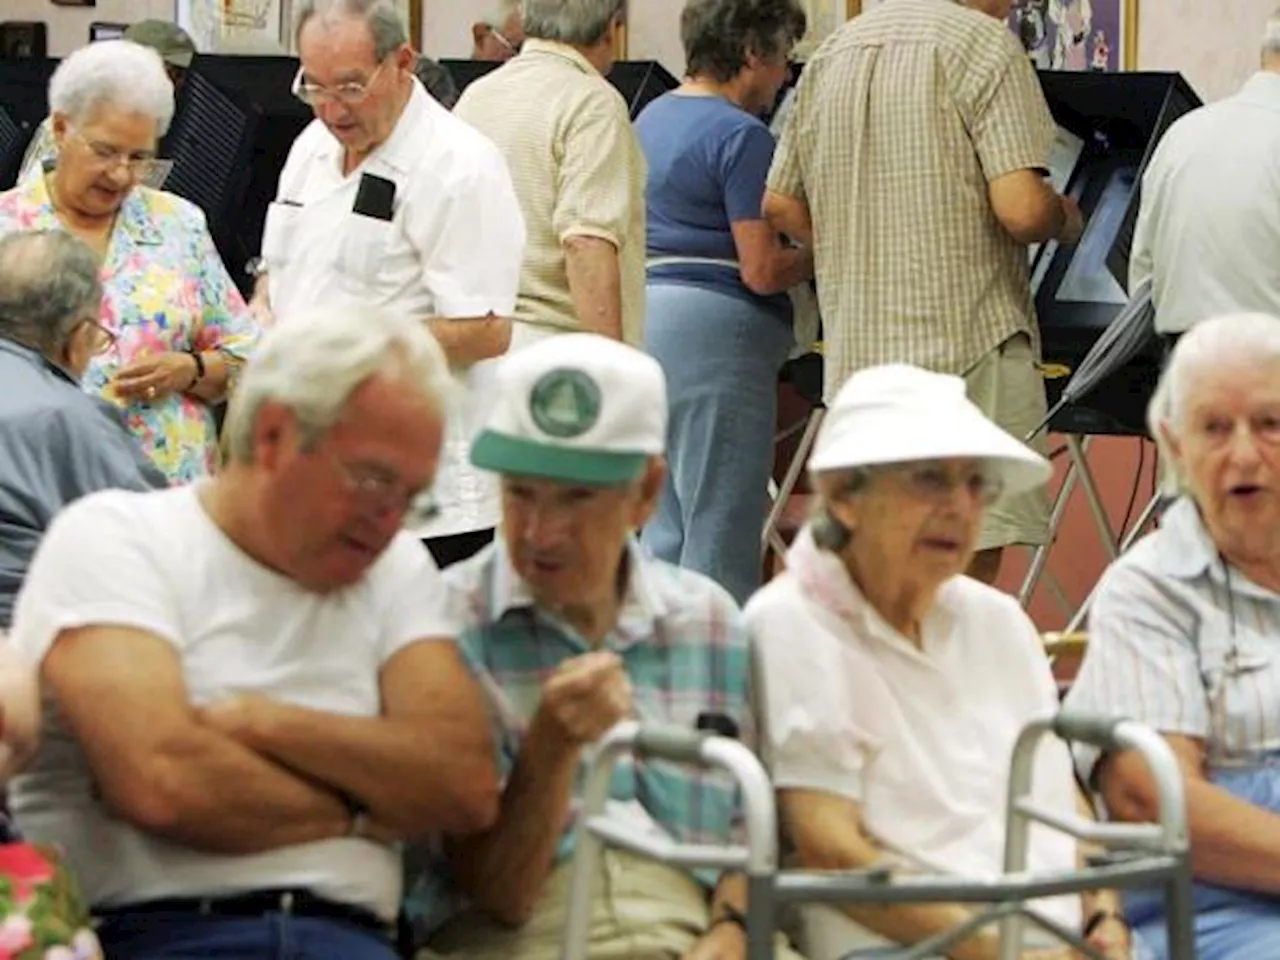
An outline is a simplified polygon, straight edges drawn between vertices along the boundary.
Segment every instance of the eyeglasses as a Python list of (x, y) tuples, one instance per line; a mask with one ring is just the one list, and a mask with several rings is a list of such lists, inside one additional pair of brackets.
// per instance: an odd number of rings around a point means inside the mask
[(507, 37), (496, 27), (491, 27), (490, 33), (498, 42), (502, 46), (510, 52), (512, 56), (518, 55), (521, 51), (524, 41), (514, 42)]
[(380, 513), (388, 510), (402, 513), (402, 526), (408, 528), (420, 527), (438, 516), (440, 509), (430, 489), (407, 493), (403, 492), (398, 479), (374, 468), (363, 467), (346, 463), (326, 448), (325, 456), (338, 472), (348, 490), (362, 507), (374, 513)]
[(931, 503), (941, 503), (950, 499), (959, 487), (975, 497), (985, 506), (989, 506), (998, 500), (1003, 492), (1003, 480), (998, 474), (985, 467), (956, 468), (941, 462), (924, 462), (891, 468), (887, 471), (901, 479), (912, 496)]
[(117, 335), (95, 319), (84, 319), (79, 326), (88, 326), (93, 336), (91, 351), (93, 355), (103, 355), (110, 351), (117, 341)]
[(105, 169), (112, 169), (123, 165), (133, 179), (144, 178), (152, 174), (157, 168), (157, 161), (153, 153), (123, 151), (103, 142), (90, 140), (78, 131), (74, 131), (73, 136), (88, 148), (97, 165)]
[(362, 102), (369, 96), (370, 91), (388, 60), (383, 60), (364, 83), (354, 82), (347, 82), (331, 87), (308, 83), (303, 80), (304, 70), (300, 67), (291, 87), (292, 94), (303, 102), (313, 107), (323, 103), (333, 101), (352, 107)]

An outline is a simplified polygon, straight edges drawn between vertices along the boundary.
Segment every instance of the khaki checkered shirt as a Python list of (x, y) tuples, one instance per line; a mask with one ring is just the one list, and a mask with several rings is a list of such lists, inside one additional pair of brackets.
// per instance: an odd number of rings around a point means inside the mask
[(824, 324), (827, 395), (830, 399), (853, 371), (885, 362), (909, 362), (935, 371), (962, 374), (1011, 335), (1026, 330), (1038, 344), (1029, 280), (1028, 251), (1000, 226), (988, 202), (988, 181), (1021, 169), (1047, 168), (1057, 129), (1028, 58), (1004, 23), (948, 0), (893, 0), (850, 22), (824, 43), (807, 65), (770, 174), (769, 190), (807, 201), (814, 225), (817, 279)]
[(518, 57), (467, 87), (454, 112), (491, 139), (505, 156), (522, 209), (528, 235), (515, 318), (532, 324), (574, 331), (582, 329), (570, 294), (563, 241), (573, 235), (605, 238), (618, 248), (621, 268), (623, 333), (628, 343), (641, 344), (645, 301), (645, 200), (646, 164), (621, 95), (574, 49), (564, 45), (529, 39)]

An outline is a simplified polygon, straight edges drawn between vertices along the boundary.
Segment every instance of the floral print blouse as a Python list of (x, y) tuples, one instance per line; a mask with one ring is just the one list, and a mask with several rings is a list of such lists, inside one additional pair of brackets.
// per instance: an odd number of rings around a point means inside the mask
[[(213, 472), (218, 457), (217, 430), (213, 409), (204, 401), (183, 392), (154, 401), (123, 401), (111, 389), (111, 380), (121, 368), (148, 355), (190, 349), (221, 352), (229, 365), (231, 384), (259, 337), (259, 328), (216, 251), (203, 213), (192, 204), (169, 193), (138, 186), (128, 194), (118, 215), (101, 273), (104, 295), (101, 322), (117, 338), (108, 352), (93, 359), (82, 381), (85, 389), (121, 407), (128, 427), (172, 483), (187, 483)], [(16, 187), (0, 194), (0, 237), (14, 231), (60, 229), (44, 176), (30, 176)]]

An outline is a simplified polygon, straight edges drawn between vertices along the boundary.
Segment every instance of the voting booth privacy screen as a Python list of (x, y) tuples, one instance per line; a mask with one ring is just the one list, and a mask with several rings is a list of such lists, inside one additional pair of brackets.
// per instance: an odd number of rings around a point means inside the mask
[[(1179, 75), (1167, 73), (1100, 73), (1048, 71), (1039, 74), (1046, 98), (1059, 128), (1049, 174), (1057, 189), (1077, 199), (1086, 217), (1086, 229), (1079, 243), (1068, 247), (1052, 242), (1030, 250), (1032, 287), (1043, 341), (1042, 352), (1047, 367), (1073, 370), (1128, 302), (1128, 267), (1139, 206), (1141, 177), (1162, 135), (1179, 117), (1201, 105), (1199, 99)], [(1067, 407), (1053, 421), (1052, 428), (1067, 433), (1145, 434), (1145, 410), (1162, 362), (1163, 345), (1153, 342), (1151, 349), (1119, 369), (1083, 402)], [(1055, 403), (1067, 378), (1048, 378), (1049, 404)]]
[(166, 146), (166, 154), (175, 163), (164, 188), (198, 204), (206, 214), (214, 240), (233, 279), (246, 294), (253, 283), (243, 267), (259, 253), (265, 213), (276, 192), (279, 176), (293, 142), (313, 118), (310, 108), (290, 93), (299, 64), (295, 58), (271, 56), (200, 56), (195, 59), (183, 86), (178, 112)]
[(48, 112), (47, 89), (49, 80), (57, 64), (57, 60), (38, 58), (0, 58), (0, 191), (15, 185), (24, 154), (36, 130)]

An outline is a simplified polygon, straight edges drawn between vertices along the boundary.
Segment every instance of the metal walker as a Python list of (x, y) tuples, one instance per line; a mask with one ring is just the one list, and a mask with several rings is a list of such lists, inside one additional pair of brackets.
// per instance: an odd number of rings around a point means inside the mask
[[(1027, 725), (1017, 741), (1011, 763), (1003, 876), (989, 881), (896, 873), (885, 867), (836, 874), (779, 870), (777, 817), (772, 784), (756, 755), (736, 740), (683, 728), (623, 722), (607, 734), (588, 765), (583, 809), (578, 823), (563, 960), (587, 960), (594, 877), (602, 850), (608, 845), (682, 869), (705, 868), (742, 872), (747, 879), (749, 903), (747, 914), (748, 960), (772, 960), (777, 911), (781, 906), (805, 903), (969, 903), (979, 908), (967, 923), (894, 954), (900, 960), (917, 960), (942, 955), (956, 943), (991, 923), (1000, 924), (1000, 960), (1019, 960), (1025, 923), (1036, 924), (1093, 960), (1106, 960), (1075, 933), (1035, 913), (1025, 901), (1100, 888), (1163, 887), (1171, 960), (1194, 960), (1192, 881), (1181, 774), (1173, 752), (1155, 731), (1131, 721), (1062, 715)], [(746, 845), (685, 845), (635, 829), (604, 814), (613, 767), (623, 753), (726, 770), (736, 778), (742, 792), (746, 831)], [(1047, 733), (1112, 751), (1131, 750), (1141, 754), (1156, 784), (1161, 821), (1147, 824), (1096, 823), (1081, 816), (1066, 816), (1035, 806), (1029, 795), (1037, 745)], [(1084, 869), (1050, 875), (1024, 873), (1031, 824), (1040, 823), (1106, 850)]]

